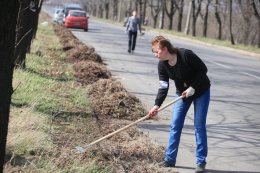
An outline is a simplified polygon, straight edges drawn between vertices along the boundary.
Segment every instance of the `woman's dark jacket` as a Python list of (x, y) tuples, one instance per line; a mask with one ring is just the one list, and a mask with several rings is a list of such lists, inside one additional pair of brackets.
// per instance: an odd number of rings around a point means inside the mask
[(170, 79), (174, 80), (176, 88), (176, 93), (179, 95), (183, 92), (190, 86), (195, 89), (195, 94), (191, 97), (195, 98), (199, 97), (205, 91), (210, 87), (210, 81), (207, 75), (207, 68), (206, 66), (200, 58), (192, 51), (187, 49), (181, 48), (179, 48), (177, 52), (177, 62), (175, 66), (170, 66), (167, 61), (159, 61), (158, 65), (158, 69), (160, 84), (160, 88), (158, 89), (158, 93), (155, 101), (155, 105), (160, 106), (161, 106), (167, 95), (169, 87), (169, 79)]

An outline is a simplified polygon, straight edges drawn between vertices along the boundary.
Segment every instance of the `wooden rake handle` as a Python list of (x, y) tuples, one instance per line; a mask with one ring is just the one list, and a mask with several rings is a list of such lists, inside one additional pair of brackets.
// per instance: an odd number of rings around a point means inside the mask
[[(127, 129), (128, 128), (135, 125), (136, 124), (149, 118), (150, 117), (148, 113), (147, 115), (131, 123), (130, 124), (123, 127), (103, 137), (87, 145), (86, 147), (89, 147), (97, 143), (114, 135), (122, 131)], [(176, 99), (170, 102), (158, 109), (158, 112), (173, 104), (183, 98), (183, 96), (181, 96)]]

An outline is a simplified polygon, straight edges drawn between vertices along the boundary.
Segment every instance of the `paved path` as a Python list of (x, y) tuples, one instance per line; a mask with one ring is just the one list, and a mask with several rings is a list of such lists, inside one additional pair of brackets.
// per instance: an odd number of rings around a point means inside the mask
[[(217, 47), (210, 46), (169, 36), (172, 43), (178, 47), (183, 47), (191, 49), (203, 59), (209, 70), (208, 74), (211, 80), (212, 85), (211, 90), (211, 100), (207, 122), (209, 152), (207, 168), (208, 172), (219, 173), (253, 173), (260, 172), (260, 62), (258, 58)], [(127, 37), (124, 33), (124, 27), (96, 22), (90, 19), (89, 32), (84, 32), (80, 30), (73, 30), (73, 33), (83, 42), (94, 47), (107, 64), (113, 75), (117, 76), (128, 91), (136, 95), (148, 110), (152, 107), (158, 86), (157, 65), (157, 60), (151, 52), (150, 43), (152, 37), (156, 35), (155, 33), (147, 33), (142, 37), (138, 37), (136, 50), (134, 54), (127, 54)], [(193, 125), (193, 109), (191, 108), (188, 113), (185, 121), (185, 125), (183, 130), (177, 162), (177, 166), (174, 170), (183, 173), (189, 173), (194, 172), (195, 162), (195, 141)], [(138, 127), (149, 135), (153, 140), (161, 145), (167, 146), (169, 126), (171, 117), (171, 108), (161, 111), (158, 121), (146, 121), (139, 124)], [(165, 103), (173, 99), (175, 88), (171, 82), (171, 88)]]

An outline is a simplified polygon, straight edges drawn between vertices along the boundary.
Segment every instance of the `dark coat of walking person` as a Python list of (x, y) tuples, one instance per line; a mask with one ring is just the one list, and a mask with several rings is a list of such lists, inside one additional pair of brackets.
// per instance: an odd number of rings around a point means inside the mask
[(128, 33), (128, 53), (134, 53), (135, 48), (136, 44), (137, 34), (139, 29), (141, 36), (142, 34), (141, 27), (141, 23), (140, 18), (137, 17), (137, 13), (138, 12), (134, 11), (132, 12), (132, 16), (128, 18), (128, 21), (126, 25), (126, 33)]
[(196, 162), (197, 166), (195, 170), (195, 173), (204, 172), (206, 164), (206, 159), (208, 152), (207, 140), (206, 123), (207, 114), (210, 100), (210, 81), (207, 75), (207, 67), (199, 57), (191, 50), (183, 48), (176, 48), (171, 44), (169, 40), (162, 36), (156, 36), (152, 41), (152, 50), (154, 54), (159, 60), (158, 65), (159, 83), (159, 87), (154, 106), (149, 113), (150, 117), (157, 115), (159, 107), (161, 106), (167, 95), (169, 87), (169, 81), (170, 79), (174, 81), (176, 89), (176, 97), (184, 96), (183, 98), (174, 104), (173, 108), (169, 140), (165, 155), (164, 161), (160, 163), (161, 166), (168, 167), (175, 167), (179, 144), (180, 142), (181, 134), (186, 115), (192, 103), (194, 106), (194, 123), (196, 143), (196, 156), (197, 160)]

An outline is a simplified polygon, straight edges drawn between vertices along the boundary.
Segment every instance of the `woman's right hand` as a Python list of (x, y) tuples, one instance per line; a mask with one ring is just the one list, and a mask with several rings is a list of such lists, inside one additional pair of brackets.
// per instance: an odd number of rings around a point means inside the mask
[(148, 115), (151, 117), (153, 117), (157, 115), (158, 113), (159, 106), (156, 105), (150, 110)]

